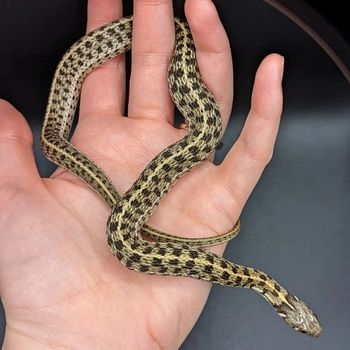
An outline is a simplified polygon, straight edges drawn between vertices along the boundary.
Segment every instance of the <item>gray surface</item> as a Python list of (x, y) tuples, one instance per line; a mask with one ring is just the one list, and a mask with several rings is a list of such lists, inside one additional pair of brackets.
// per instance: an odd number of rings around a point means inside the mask
[(203, 314), (182, 348), (189, 349), (346, 349), (348, 342), (347, 330), (350, 323), (349, 311), (350, 299), (348, 291), (350, 286), (349, 275), (349, 236), (346, 228), (350, 223), (348, 210), (350, 202), (349, 187), (350, 120), (349, 114), (337, 113), (331, 118), (320, 110), (317, 120), (314, 113), (290, 112), (285, 113), (274, 158), (245, 208), (242, 218), (243, 227), (240, 236), (230, 243), (225, 256), (231, 260), (260, 268), (272, 275), (297, 295), (307, 301), (317, 313), (324, 328), (324, 333), (320, 339), (312, 339), (294, 332), (285, 326), (266, 302), (251, 291), (214, 287)]
[[(249, 10), (248, 4), (243, 12), (246, 23), (243, 27), (232, 24), (238, 58), (252, 60), (254, 50), (262, 55), (276, 48), (286, 56), (285, 97), (285, 108), (274, 156), (244, 210), (242, 217), (243, 228), (239, 236), (229, 244), (225, 256), (230, 260), (262, 269), (273, 276), (291, 291), (309, 303), (318, 315), (325, 332), (318, 340), (294, 332), (284, 325), (267, 303), (252, 291), (214, 287), (202, 315), (181, 349), (223, 349), (295, 350), (328, 349), (342, 350), (348, 348), (348, 331), (350, 324), (350, 279), (349, 238), (348, 229), (350, 222), (349, 210), (350, 204), (349, 161), (350, 151), (350, 87), (323, 51), (306, 35), (287, 19), (262, 6)], [(238, 112), (234, 112), (224, 142), (229, 146), (240, 130), (249, 105), (248, 96), (244, 90), (244, 97), (239, 95)], [(236, 77), (238, 85), (246, 72), (244, 68)], [(226, 15), (235, 17), (232, 13)]]
[[(342, 350), (348, 348), (348, 332), (350, 324), (350, 281), (349, 228), (350, 186), (349, 178), (350, 140), (350, 87), (323, 51), (306, 35), (287, 19), (277, 16), (271, 9), (259, 7), (251, 10), (255, 16), (248, 15), (248, 4), (244, 12), (245, 26), (235, 26), (233, 45), (240, 59), (252, 60), (254, 50), (262, 55), (275, 47), (286, 56), (285, 105), (281, 127), (273, 159), (246, 206), (242, 216), (243, 227), (239, 236), (229, 245), (225, 255), (230, 260), (256, 267), (268, 272), (294, 293), (309, 303), (318, 315), (325, 332), (318, 340), (294, 332), (284, 325), (267, 303), (252, 291), (214, 287), (207, 304), (198, 322), (183, 345), (181, 350), (198, 349), (224, 349), (295, 350), (328, 349)], [(239, 131), (248, 108), (248, 95), (240, 96), (238, 112), (234, 112), (224, 142), (229, 146)], [(238, 86), (246, 71), (235, 76)], [(235, 17), (232, 13), (226, 15)]]
[[(240, 234), (227, 248), (226, 257), (240, 263), (260, 268), (276, 278), (291, 291), (309, 303), (317, 313), (324, 328), (324, 333), (320, 339), (311, 339), (288, 328), (275, 314), (271, 307), (252, 291), (218, 287), (214, 287), (201, 317), (181, 349), (218, 349), (255, 349), (342, 350), (348, 348), (348, 333), (350, 322), (349, 234), (350, 218), (348, 211), (350, 204), (349, 158), (350, 148), (350, 95), (349, 86), (333, 63), (313, 41), (290, 21), (260, 1), (216, 1), (219, 10), (230, 37), (235, 59), (236, 100), (232, 119), (224, 139), (225, 146), (216, 159), (220, 161), (240, 131), (248, 108), (253, 75), (259, 60), (270, 51), (279, 51), (286, 56), (285, 107), (281, 128), (273, 160), (268, 167), (245, 208), (242, 217), (243, 228)], [(38, 130), (45, 104), (45, 86), (51, 78), (47, 76), (43, 85), (28, 92), (35, 100), (10, 94), (11, 98), (28, 117), (36, 134), (36, 148), (38, 149)], [(44, 175), (50, 172), (48, 163), (38, 154), (38, 162)], [(52, 16), (59, 18), (59, 14), (53, 9)], [(52, 52), (41, 53), (50, 57)]]

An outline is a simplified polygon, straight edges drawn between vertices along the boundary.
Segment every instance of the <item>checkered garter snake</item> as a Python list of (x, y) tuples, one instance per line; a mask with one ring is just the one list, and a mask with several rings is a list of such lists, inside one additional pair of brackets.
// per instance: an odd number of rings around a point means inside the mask
[(264, 272), (248, 267), (238, 265), (205, 250), (201, 247), (226, 240), (238, 233), (239, 221), (229, 233), (211, 241), (203, 239), (189, 240), (168, 235), (146, 227), (146, 234), (157, 241), (150, 242), (142, 239), (141, 232), (145, 226), (145, 222), (177, 179), (207, 158), (219, 142), (221, 131), (221, 119), (218, 107), (213, 97), (201, 79), (195, 56), (195, 48), (188, 25), (179, 19), (175, 19), (176, 36), (174, 53), (168, 71), (169, 90), (175, 104), (186, 120), (188, 132), (185, 137), (161, 152), (149, 163), (129, 190), (121, 198), (117, 193), (107, 175), (94, 163), (70, 143), (68, 139), (78, 100), (81, 85), (86, 75), (93, 69), (107, 60), (130, 49), (132, 37), (132, 17), (126, 17), (106, 25), (84, 36), (68, 50), (59, 64), (53, 81), (41, 136), (42, 150), (49, 159), (78, 176), (99, 193), (112, 209), (107, 224), (107, 240), (113, 253), (121, 263), (132, 270), (149, 274), (180, 276), (187, 276), (226, 286), (249, 288), (257, 292), (264, 297), (287, 323), (296, 330), (314, 336), (318, 336), (322, 333), (317, 318), (305, 303), (290, 293)]

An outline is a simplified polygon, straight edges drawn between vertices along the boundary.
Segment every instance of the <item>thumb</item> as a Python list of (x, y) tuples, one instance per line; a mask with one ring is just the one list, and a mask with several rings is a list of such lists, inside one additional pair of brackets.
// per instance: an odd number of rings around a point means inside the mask
[(33, 136), (30, 128), (27, 122), (20, 112), (15, 109), (10, 103), (0, 99), (0, 189), (6, 189), (8, 186), (17, 188), (33, 184), (33, 181), (40, 180), (40, 177), (35, 162), (33, 150)]

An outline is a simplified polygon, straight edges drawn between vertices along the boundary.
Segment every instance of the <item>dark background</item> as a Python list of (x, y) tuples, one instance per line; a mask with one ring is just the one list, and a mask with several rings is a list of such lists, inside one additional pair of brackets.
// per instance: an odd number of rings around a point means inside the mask
[[(261, 0), (217, 1), (217, 6), (231, 42), (235, 66), (235, 102), (231, 120), (224, 140), (225, 148), (218, 153), (216, 162), (220, 162), (238, 135), (249, 107), (253, 77), (259, 61), (269, 52), (280, 52), (286, 58), (284, 86), (285, 106), (281, 128), (273, 160), (268, 167), (246, 206), (242, 216), (243, 227), (241, 233), (227, 248), (226, 257), (239, 263), (256, 267), (268, 272), (294, 293), (309, 303), (319, 316), (325, 332), (319, 339), (311, 339), (288, 328), (275, 314), (270, 306), (253, 292), (246, 290), (214, 287), (202, 316), (183, 345), (181, 350), (194, 349), (257, 349), (261, 350), (294, 349), (342, 350), (348, 348), (348, 334), (350, 323), (349, 228), (350, 186), (349, 176), (350, 142), (350, 91), (349, 84), (329, 56), (296, 24)], [(0, 96), (10, 101), (27, 117), (35, 134), (35, 149), (41, 173), (46, 177), (54, 168), (40, 153), (38, 137), (54, 69), (64, 51), (84, 33), (86, 0), (6, 0), (0, 0)], [(342, 17), (346, 7), (340, 0), (321, 5), (316, 1), (308, 1), (314, 8), (306, 6), (306, 1), (279, 1), (296, 13), (324, 38), (345, 64), (350, 64), (347, 25)], [(4, 316), (0, 312), (0, 339), (5, 326)], [(175, 1), (177, 14), (181, 15), (182, 1)], [(132, 12), (130, 2), (125, 2), (127, 14)]]
[(334, 1), (330, 4), (329, 2), (321, 2), (318, 0), (309, 0), (304, 2), (308, 4), (313, 8), (327, 20), (331, 25), (337, 29), (339, 33), (341, 33), (343, 37), (347, 38), (349, 43), (350, 35), (350, 30), (349, 23), (348, 19), (344, 15), (346, 12), (345, 8), (347, 4), (343, 1), (338, 0)]

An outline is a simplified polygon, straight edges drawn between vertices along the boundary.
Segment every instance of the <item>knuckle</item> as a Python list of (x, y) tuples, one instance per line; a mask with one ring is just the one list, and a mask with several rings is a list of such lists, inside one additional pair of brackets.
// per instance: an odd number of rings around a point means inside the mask
[(243, 156), (251, 161), (255, 162), (259, 166), (265, 166), (269, 163), (272, 158), (273, 152), (273, 150), (268, 150), (263, 147), (259, 148), (254, 145), (249, 144), (249, 141), (245, 140), (240, 140), (237, 145), (241, 152)]
[(136, 0), (136, 4), (138, 3), (147, 6), (157, 6), (162, 5), (170, 2), (168, 1), (170, 0)]
[(167, 54), (168, 53), (159, 52), (161, 53), (153, 52), (139, 52), (134, 55), (134, 59), (132, 59), (142, 66), (147, 67), (168, 67), (171, 55), (171, 53)]

